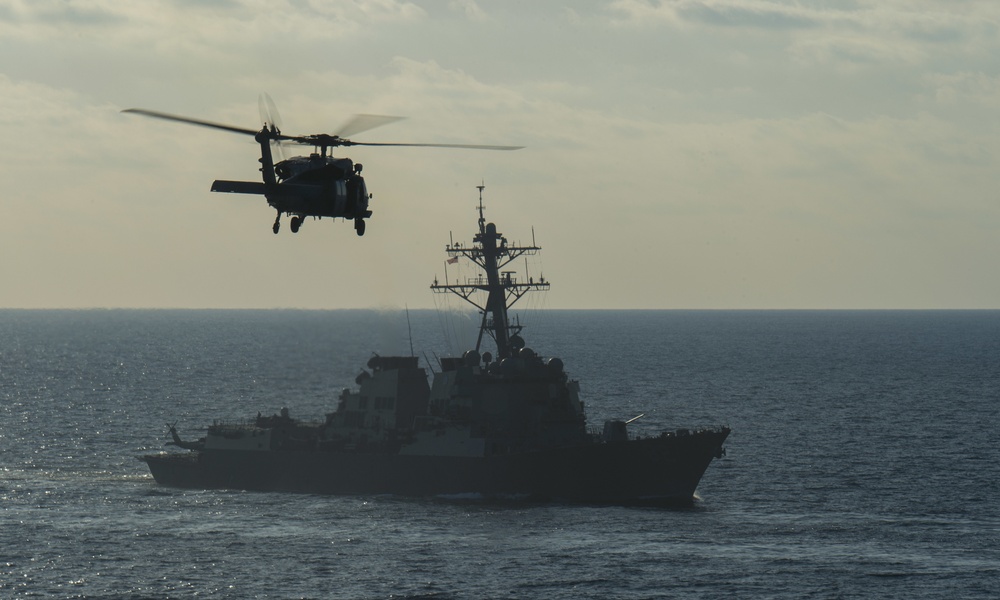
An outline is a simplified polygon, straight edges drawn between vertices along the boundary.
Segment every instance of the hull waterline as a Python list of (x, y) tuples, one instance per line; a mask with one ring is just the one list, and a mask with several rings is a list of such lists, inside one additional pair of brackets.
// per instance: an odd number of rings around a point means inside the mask
[(522, 454), (482, 457), (411, 456), (395, 454), (311, 451), (257, 452), (225, 451), (151, 454), (143, 457), (158, 484), (174, 487), (202, 489), (232, 489), (323, 494), (387, 494), (418, 497), (475, 495), (487, 498), (527, 498), (532, 500), (607, 504), (687, 505), (692, 502), (697, 485), (712, 459), (718, 456), (729, 431), (722, 428), (695, 432), (685, 436), (671, 436), (553, 449)]

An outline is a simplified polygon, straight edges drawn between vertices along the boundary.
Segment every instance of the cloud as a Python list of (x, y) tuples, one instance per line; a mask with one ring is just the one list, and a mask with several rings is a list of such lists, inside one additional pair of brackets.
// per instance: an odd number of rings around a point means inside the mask
[(677, 4), (674, 8), (675, 14), (681, 21), (701, 23), (714, 26), (735, 27), (744, 27), (773, 30), (798, 30), (819, 27), (824, 24), (821, 14), (798, 7), (764, 2), (742, 2), (737, 4), (730, 2), (687, 2)]
[(426, 12), (414, 3), (391, 0), (355, 0), (294, 2), (290, 0), (229, 0), (222, 2), (203, 2), (123, 3), (106, 0), (86, 3), (55, 0), (23, 1), (13, 0), (0, 9), (0, 32), (7, 36), (37, 41), (71, 34), (75, 37), (92, 35), (111, 36), (114, 41), (138, 44), (152, 41), (161, 36), (149, 34), (170, 32), (170, 37), (185, 40), (177, 45), (197, 43), (198, 48), (207, 49), (221, 44), (243, 47), (279, 39), (285, 42), (322, 40), (361, 33), (368, 27), (378, 27), (388, 23), (417, 21), (426, 17)]
[(929, 57), (929, 46), (958, 53), (986, 52), (984, 45), (994, 51), (1000, 18), (1000, 7), (996, 3), (971, 1), (960, 4), (905, 0), (865, 1), (838, 3), (805, 3), (787, 0), (617, 0), (610, 5), (611, 13), (623, 17), (622, 23), (635, 27), (668, 26), (675, 28), (700, 28), (741, 31), (747, 34), (762, 32), (785, 35), (791, 52), (802, 60), (879, 64), (887, 62), (918, 62)]
[(30, 2), (23, 0), (11, 0), (0, 5), (0, 22), (22, 27), (43, 24), (53, 28), (68, 27), (105, 27), (119, 25), (124, 21), (124, 15), (111, 4), (99, 2), (70, 2), (55, 0), (34, 0)]
[(984, 73), (959, 71), (954, 73), (931, 73), (925, 76), (926, 83), (934, 89), (933, 97), (935, 101), (945, 105), (953, 105), (964, 102), (969, 102), (987, 106), (996, 107), (1000, 102), (1000, 77)]
[(451, 0), (449, 7), (453, 10), (462, 14), (468, 19), (472, 21), (484, 21), (489, 18), (487, 14), (478, 4), (475, 0)]
[(624, 16), (626, 20), (636, 24), (663, 22), (675, 25), (694, 25), (699, 24), (724, 27), (744, 27), (777, 30), (812, 28), (821, 27), (829, 21), (831, 13), (802, 6), (797, 3), (771, 2), (764, 0), (661, 0), (657, 1), (635, 0), (616, 0), (610, 4), (611, 11)]
[[(546, 274), (559, 276), (551, 306), (911, 306), (933, 296), (902, 278), (894, 294), (886, 272), (918, 272), (924, 263), (954, 274), (947, 264), (996, 254), (1000, 211), (993, 199), (1000, 156), (997, 4), (890, 0), (852, 3), (709, 0), (586, 2), (528, 10), (507, 4), (244, 0), (164, 3), (58, 2), (0, 3), (0, 52), (9, 57), (0, 73), (0, 124), (11, 141), (0, 149), (2, 195), (11, 217), (0, 222), (0, 255), (23, 258), (0, 264), (0, 276), (15, 282), (0, 305), (271, 306), (337, 307), (430, 302), (426, 290), (451, 229), (458, 239), (474, 225), (475, 185), (486, 180), (489, 214), (512, 239), (526, 239), (534, 225), (546, 249)], [(309, 222), (298, 236), (270, 234), (274, 212), (261, 199), (209, 193), (213, 178), (258, 179), (258, 150), (252, 139), (120, 114), (120, 108), (136, 106), (250, 127), (257, 125), (256, 94), (265, 90), (276, 98), (287, 133), (331, 132), (354, 112), (397, 114), (410, 118), (357, 136), (360, 141), (497, 143), (528, 146), (517, 153), (354, 147), (344, 153), (363, 165), (376, 213), (361, 241), (345, 223)], [(995, 304), (998, 284), (982, 270), (950, 294), (956, 306)], [(880, 256), (878, 267), (854, 266), (866, 256)], [(590, 290), (592, 269), (606, 285)], [(867, 297), (860, 281), (880, 288)]]

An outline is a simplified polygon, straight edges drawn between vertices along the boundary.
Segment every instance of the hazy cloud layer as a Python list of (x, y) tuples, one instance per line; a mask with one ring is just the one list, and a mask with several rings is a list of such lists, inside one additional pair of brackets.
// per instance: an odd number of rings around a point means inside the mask
[[(992, 261), (1000, 250), (997, 194), (1000, 6), (992, 2), (707, 0), (579, 2), (566, 5), (523, 2), (334, 2), (233, 0), (222, 2), (0, 2), (0, 122), (9, 142), (0, 146), (6, 219), (0, 221), (0, 274), (7, 282), (0, 306), (283, 306), (294, 307), (433, 306), (427, 286), (441, 265), (449, 233), (466, 240), (475, 224), (475, 186), (485, 179), (488, 214), (512, 240), (529, 238), (532, 226), (545, 250), (538, 265), (554, 283), (548, 307), (722, 308), (999, 307), (1000, 285)], [(256, 144), (239, 136), (119, 114), (134, 105), (256, 128), (258, 92), (274, 96), (287, 133), (333, 131), (355, 112), (403, 115), (409, 119), (357, 136), (367, 141), (467, 142), (527, 145), (516, 153), (355, 148), (347, 155), (364, 164), (375, 214), (363, 239), (347, 223), (310, 220), (298, 235), (269, 233), (273, 214), (262, 199), (209, 194), (211, 180), (258, 178)]]

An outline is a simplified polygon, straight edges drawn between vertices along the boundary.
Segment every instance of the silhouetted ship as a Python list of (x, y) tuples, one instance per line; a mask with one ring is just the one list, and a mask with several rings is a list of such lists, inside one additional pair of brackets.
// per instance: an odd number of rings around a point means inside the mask
[[(697, 485), (713, 458), (721, 457), (729, 427), (670, 431), (639, 439), (628, 434), (628, 421), (605, 421), (602, 431), (588, 431), (578, 382), (569, 378), (559, 357), (544, 359), (525, 346), (519, 325), (508, 321), (508, 306), (527, 293), (550, 288), (545, 278), (521, 280), (505, 268), (518, 257), (536, 254), (540, 247), (512, 245), (485, 219), (480, 185), (478, 232), (472, 245), (448, 244), (449, 263), (464, 259), (476, 264), (483, 274), (460, 283), (432, 283), (433, 292), (456, 294), (480, 309), (482, 316), (477, 346), (460, 357), (443, 358), (429, 385), (427, 375), (414, 356), (373, 356), (357, 379), (358, 391), (343, 390), (336, 408), (321, 423), (291, 419), (287, 410), (239, 424), (212, 424), (203, 439), (185, 443), (171, 426), (172, 444), (187, 450), (142, 456), (159, 484), (185, 488), (217, 488), (333, 494), (390, 494), (406, 496), (463, 496), (609, 504), (691, 504)], [(481, 350), (485, 336), (493, 339), (496, 355)]]

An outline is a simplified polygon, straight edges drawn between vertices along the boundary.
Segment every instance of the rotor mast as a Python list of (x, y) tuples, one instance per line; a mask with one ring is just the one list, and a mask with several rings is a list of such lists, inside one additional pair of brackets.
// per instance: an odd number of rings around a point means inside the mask
[[(523, 327), (509, 322), (508, 308), (529, 291), (549, 290), (549, 283), (542, 277), (537, 281), (530, 277), (527, 282), (516, 279), (515, 271), (500, 271), (521, 256), (535, 255), (541, 248), (533, 244), (529, 246), (510, 245), (493, 223), (487, 223), (485, 219), (482, 193), (485, 186), (479, 185), (478, 225), (480, 231), (475, 235), (472, 247), (450, 242), (446, 247), (451, 262), (462, 256), (476, 264), (486, 274), (468, 278), (462, 282), (440, 284), (436, 278), (430, 288), (437, 293), (452, 293), (462, 298), (480, 310), (482, 317), (476, 351), (481, 351), (483, 333), (489, 334), (497, 346), (497, 360), (511, 355), (513, 351), (522, 347), (524, 341), (514, 340)], [(485, 292), (487, 297), (484, 305), (473, 295), (477, 292)]]

